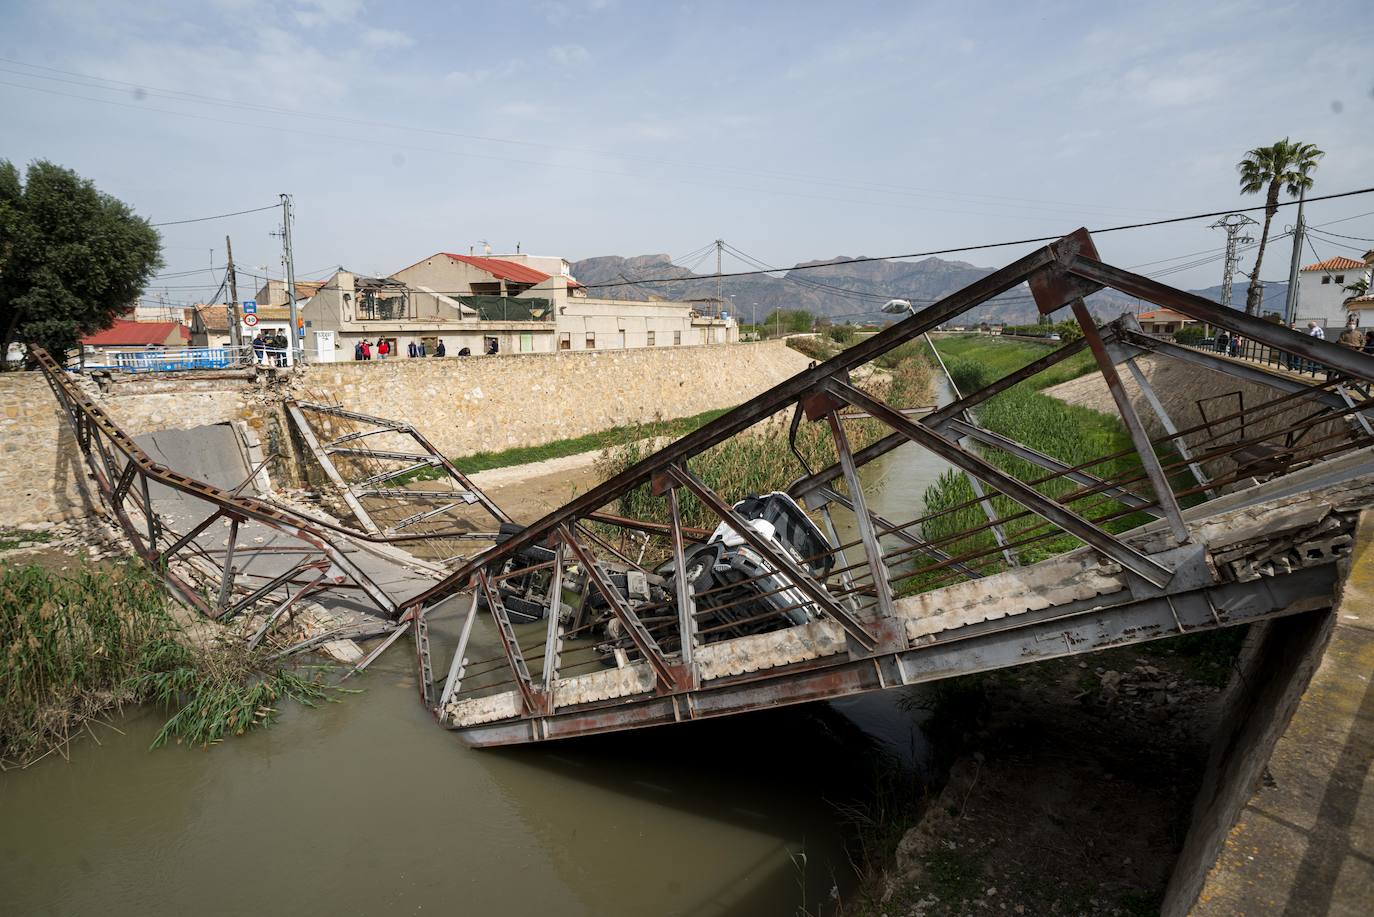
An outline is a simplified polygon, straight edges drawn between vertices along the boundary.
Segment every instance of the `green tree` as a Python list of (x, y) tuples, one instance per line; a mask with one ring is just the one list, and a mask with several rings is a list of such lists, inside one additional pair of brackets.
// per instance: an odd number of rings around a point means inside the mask
[(1313, 186), (1311, 173), (1325, 153), (1314, 145), (1285, 138), (1268, 147), (1260, 147), (1250, 150), (1238, 164), (1240, 190), (1246, 194), (1266, 193), (1265, 216), (1254, 267), (1247, 292), (1246, 313), (1257, 316), (1261, 300), (1260, 271), (1273, 217), (1277, 212), (1281, 187), (1292, 197)]
[(162, 267), (159, 234), (124, 203), (97, 190), (93, 184), (71, 171), (41, 160), (30, 164), (21, 182), (19, 170), (9, 161), (0, 160), (0, 336), (0, 354), (15, 340), (41, 345), (57, 356), (76, 346), (82, 336), (112, 326), (114, 319), (132, 305), (153, 274)]

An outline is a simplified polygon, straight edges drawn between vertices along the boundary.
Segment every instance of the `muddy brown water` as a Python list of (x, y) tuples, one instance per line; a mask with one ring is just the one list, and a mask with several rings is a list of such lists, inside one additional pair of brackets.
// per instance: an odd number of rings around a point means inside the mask
[[(353, 683), (362, 691), (313, 710), (286, 703), (278, 725), (207, 749), (147, 749), (163, 719), (157, 710), (137, 710), (115, 720), (123, 735), (98, 726), (99, 746), (88, 737), (72, 747), (70, 763), (53, 755), (27, 770), (0, 774), (0, 913), (20, 915), (237, 915), (241, 914), (742, 915), (820, 912), (833, 889), (849, 890), (854, 875), (843, 845), (851, 826), (845, 806), (869, 804), (874, 789), (896, 770), (920, 771), (928, 750), (914, 717), (893, 692), (711, 721), (506, 750), (473, 750), (435, 724), (417, 701), (411, 657), (398, 647)], [(874, 508), (895, 521), (916, 516), (922, 491), (945, 467), (914, 447), (902, 447), (865, 472), (883, 481)]]

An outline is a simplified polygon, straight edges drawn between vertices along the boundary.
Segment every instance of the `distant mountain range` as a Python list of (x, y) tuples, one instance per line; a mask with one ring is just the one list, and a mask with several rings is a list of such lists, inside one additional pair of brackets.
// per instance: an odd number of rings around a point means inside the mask
[[(828, 262), (847, 260), (848, 255), (799, 265), (826, 264), (809, 270), (788, 269), (783, 276), (758, 275), (722, 278), (719, 289), (737, 318), (747, 323), (776, 309), (803, 309), (838, 322), (880, 318), (880, 306), (890, 298), (908, 299), (918, 309), (991, 273), (995, 269), (932, 257), (917, 262), (881, 261), (833, 265)], [(674, 264), (666, 253), (631, 257), (599, 256), (573, 262), (572, 273), (581, 283), (593, 286), (592, 295), (621, 299), (662, 298), (684, 300), (716, 297), (718, 285), (713, 275), (696, 273)], [(1024, 284), (967, 313), (965, 323), (988, 321), (1021, 324), (1035, 322), (1038, 313)], [(1108, 319), (1139, 308), (1135, 298), (1106, 289), (1086, 298), (1094, 315)], [(1265, 308), (1280, 311), (1286, 295), (1287, 283), (1266, 286)], [(1233, 287), (1233, 304), (1244, 306), (1245, 282), (1240, 278)], [(1191, 292), (1219, 302), (1221, 285)]]

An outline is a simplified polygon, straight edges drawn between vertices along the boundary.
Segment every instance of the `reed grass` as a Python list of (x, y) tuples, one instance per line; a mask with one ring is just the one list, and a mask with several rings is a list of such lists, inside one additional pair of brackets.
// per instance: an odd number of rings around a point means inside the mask
[(24, 763), (66, 744), (89, 719), (127, 704), (153, 701), (174, 712), (155, 740), (154, 748), (172, 740), (205, 746), (272, 721), (276, 714), (274, 703), (287, 696), (312, 704), (325, 695), (323, 683), (265, 663), (236, 644), (203, 648), (192, 647), (169, 611), (163, 587), (145, 568), (132, 563), (88, 569), (61, 576), (35, 565), (0, 568), (0, 763)]
[[(805, 472), (787, 444), (791, 412), (762, 421), (749, 431), (729, 439), (691, 459), (687, 466), (730, 505), (751, 495), (783, 490)], [(931, 366), (914, 347), (892, 361), (891, 368), (857, 386), (899, 408), (928, 404), (933, 400)], [(797, 436), (797, 447), (813, 472), (838, 461), (828, 423), (802, 421)], [(596, 464), (598, 475), (604, 480), (628, 468), (655, 451), (644, 434), (632, 431), (625, 443), (605, 451)], [(616, 511), (630, 517), (661, 522), (669, 521), (666, 500), (651, 495), (647, 481), (618, 500)], [(719, 519), (693, 495), (682, 490), (679, 495), (682, 523), (693, 527), (714, 528)], [(853, 450), (862, 449), (890, 431), (886, 426), (874, 420), (855, 420), (844, 423)]]

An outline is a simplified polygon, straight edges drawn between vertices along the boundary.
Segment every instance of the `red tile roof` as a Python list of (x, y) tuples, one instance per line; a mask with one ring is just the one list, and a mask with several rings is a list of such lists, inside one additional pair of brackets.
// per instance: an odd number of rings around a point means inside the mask
[(1355, 270), (1366, 268), (1366, 263), (1342, 256), (1337, 256), (1302, 268), (1303, 271)]
[(1192, 318), (1184, 314), (1168, 308), (1160, 308), (1154, 310), (1141, 313), (1136, 317), (1140, 320), (1147, 321), (1172, 321), (1177, 320), (1194, 321)]
[(468, 264), (501, 279), (518, 283), (539, 284), (549, 279), (550, 275), (516, 262), (484, 256), (467, 256), (450, 253), (444, 253), (446, 257)]
[(189, 330), (183, 325), (175, 322), (140, 322), (117, 320), (111, 328), (90, 335), (82, 339), (81, 344), (98, 347), (164, 345), (178, 342), (188, 342), (190, 338)]

